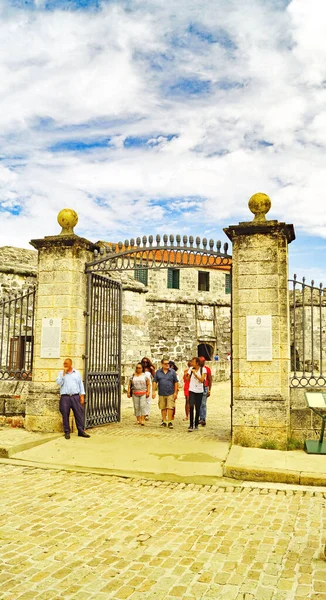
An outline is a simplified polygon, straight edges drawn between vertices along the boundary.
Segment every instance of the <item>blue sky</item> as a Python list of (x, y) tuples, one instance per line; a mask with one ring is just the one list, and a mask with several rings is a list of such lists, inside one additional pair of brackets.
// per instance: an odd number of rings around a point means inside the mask
[(100, 239), (115, 240), (158, 233), (198, 235), (225, 241), (222, 228), (252, 218), (247, 205), (250, 196), (259, 191), (267, 193), (273, 202), (269, 217), (294, 224), (297, 238), (290, 246), (290, 272), (326, 283), (326, 269), (323, 258), (326, 245), (326, 217), (323, 194), (326, 187), (325, 151), (326, 141), (326, 0), (215, 0), (164, 0), (68, 0), (0, 0), (0, 245), (28, 246), (29, 239), (57, 233), (56, 214), (64, 207), (74, 208), (80, 217), (76, 232), (94, 241)]

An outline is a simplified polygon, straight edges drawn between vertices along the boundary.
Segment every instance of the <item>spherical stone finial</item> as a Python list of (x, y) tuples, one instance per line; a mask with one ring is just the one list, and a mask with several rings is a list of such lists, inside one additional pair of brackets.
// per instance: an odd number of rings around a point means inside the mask
[(78, 215), (73, 209), (65, 208), (58, 213), (57, 220), (59, 224), (62, 228), (60, 235), (75, 235), (73, 229), (78, 222)]
[(255, 222), (259, 222), (266, 221), (266, 215), (269, 211), (271, 207), (271, 201), (268, 195), (261, 193), (255, 193), (250, 199), (248, 205), (250, 210), (255, 216), (253, 220)]

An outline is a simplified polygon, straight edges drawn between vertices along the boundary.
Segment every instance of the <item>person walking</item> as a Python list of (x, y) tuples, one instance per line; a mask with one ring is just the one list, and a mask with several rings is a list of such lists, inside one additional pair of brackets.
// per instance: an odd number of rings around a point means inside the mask
[[(169, 363), (169, 368), (174, 370), (176, 372), (178, 384), (178, 391), (179, 389), (179, 378), (177, 373), (178, 369), (178, 368), (174, 361), (172, 360), (170, 360)], [(174, 421), (176, 412), (176, 407), (175, 405), (173, 410), (172, 417), (172, 421)]]
[(141, 361), (142, 366), (144, 374), (145, 373), (147, 373), (150, 381), (150, 393), (148, 398), (147, 399), (147, 406), (146, 410), (145, 419), (146, 421), (149, 420), (151, 402), (152, 394), (152, 381), (155, 374), (155, 370), (154, 366), (151, 361), (148, 357), (143, 357)]
[(143, 372), (143, 368), (141, 363), (138, 363), (136, 366), (135, 372), (129, 381), (127, 395), (129, 399), (132, 396), (134, 408), (134, 413), (136, 417), (137, 424), (144, 426), (145, 417), (147, 409), (147, 403), (146, 399), (149, 397), (150, 391), (150, 377), (147, 373)]
[[(154, 377), (153, 386), (153, 400), (156, 396), (156, 391), (158, 388), (159, 398), (158, 406), (161, 411), (162, 419), (161, 427), (168, 427), (169, 429), (173, 429), (173, 425), (172, 421), (175, 404), (178, 393), (178, 381), (176, 373), (174, 369), (169, 368), (169, 363), (168, 359), (163, 358), (161, 362), (162, 367), (158, 369)], [(166, 420), (168, 416), (168, 425), (167, 426)]]
[[(188, 371), (186, 378), (190, 380), (189, 391), (190, 419), (190, 424), (188, 430), (190, 432), (192, 432), (194, 428), (198, 430), (199, 419), (201, 402), (204, 389), (203, 383), (205, 382), (207, 372), (205, 367), (200, 367), (200, 361), (198, 357), (194, 357), (192, 360), (192, 367)], [(195, 423), (194, 420), (194, 407), (195, 409)]]
[(202, 426), (206, 426), (207, 406), (207, 398), (211, 395), (212, 380), (212, 376), (210, 367), (204, 365), (206, 361), (204, 357), (199, 357), (201, 367), (204, 367), (206, 368), (207, 374), (206, 378), (204, 382), (204, 388), (201, 405), (200, 410), (200, 421), (199, 421)]
[(185, 405), (185, 414), (184, 421), (188, 421), (189, 419), (189, 409), (190, 411), (189, 402), (189, 392), (190, 378), (186, 377), (188, 373), (189, 369), (192, 365), (192, 361), (188, 361), (187, 363), (187, 367), (184, 371), (183, 379), (184, 383), (184, 387)]
[(72, 361), (70, 358), (66, 358), (63, 364), (63, 369), (59, 374), (55, 382), (60, 386), (60, 403), (59, 408), (62, 415), (64, 432), (64, 436), (66, 439), (70, 439), (70, 429), (69, 420), (70, 410), (72, 410), (74, 415), (79, 437), (90, 438), (90, 435), (84, 431), (84, 416), (83, 407), (85, 399), (85, 392), (83, 383), (80, 372), (73, 368)]

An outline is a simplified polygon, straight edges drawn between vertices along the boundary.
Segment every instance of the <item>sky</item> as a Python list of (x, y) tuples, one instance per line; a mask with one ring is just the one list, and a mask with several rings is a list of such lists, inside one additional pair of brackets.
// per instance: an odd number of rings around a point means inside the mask
[(117, 241), (144, 235), (161, 233), (199, 236), (227, 241), (222, 228), (252, 219), (247, 200), (256, 192), (265, 192), (273, 203), (268, 218), (294, 224), (297, 239), (290, 246), (290, 272), (326, 284), (326, 215), (324, 198), (326, 186), (326, 0), (135, 0), (0, 0), (0, 245), (29, 247), (29, 240), (59, 233), (56, 217), (61, 208), (74, 208), (80, 218), (74, 232), (91, 240)]

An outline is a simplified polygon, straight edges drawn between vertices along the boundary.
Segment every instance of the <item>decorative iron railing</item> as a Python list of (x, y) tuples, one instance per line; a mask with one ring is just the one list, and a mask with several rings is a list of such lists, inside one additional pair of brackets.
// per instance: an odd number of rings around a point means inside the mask
[(232, 257), (227, 254), (228, 248), (228, 243), (224, 244), (222, 253), (221, 249), (222, 245), (220, 241), (211, 240), (183, 236), (182, 241), (180, 235), (173, 236), (165, 234), (162, 239), (158, 234), (155, 239), (157, 245), (153, 245), (154, 237), (152, 236), (126, 240), (117, 244), (109, 244), (94, 251), (94, 260), (86, 265), (86, 271), (119, 271), (139, 269), (153, 269), (169, 267), (183, 268), (190, 267), (231, 267)]
[(316, 288), (312, 279), (310, 286), (304, 278), (300, 282), (295, 274), (293, 279), (288, 281), (292, 284), (292, 291), (290, 288), (290, 332), (291, 354), (291, 372), (290, 386), (295, 387), (326, 387), (326, 350), (325, 346), (326, 338), (326, 295), (322, 283)]
[(14, 296), (0, 300), (0, 379), (17, 379), (30, 380), (32, 376), (33, 346), (34, 315), (35, 307), (35, 287), (17, 292)]

